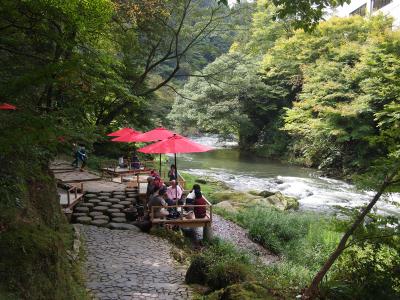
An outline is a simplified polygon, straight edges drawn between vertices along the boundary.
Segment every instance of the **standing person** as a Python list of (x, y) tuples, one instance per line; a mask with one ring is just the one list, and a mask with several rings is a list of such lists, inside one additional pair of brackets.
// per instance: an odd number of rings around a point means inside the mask
[(85, 147), (83, 146), (82, 145), (79, 151), (78, 150), (78, 155), (79, 161), (80, 159), (82, 163), (81, 166), (80, 171), (83, 172), (86, 165), (87, 160), (87, 156)]
[(71, 166), (75, 166), (73, 167), (78, 168), (79, 154), (80, 147), (75, 143), (73, 143), (73, 155), (74, 159), (72, 163), (71, 162)]
[(176, 180), (172, 180), (171, 183), (171, 184), (167, 189), (167, 200), (166, 200), (169, 206), (176, 205), (177, 201), (178, 201), (181, 199), (183, 191), (182, 190), (180, 186), (178, 185), (177, 184)]
[(150, 176), (148, 177), (147, 178), (147, 184), (146, 197), (146, 201), (149, 202), (150, 198), (154, 192), (155, 187), (154, 182), (154, 177)]
[(174, 164), (172, 164), (168, 173), (169, 181), (176, 180), (178, 180), (178, 176), (176, 168)]

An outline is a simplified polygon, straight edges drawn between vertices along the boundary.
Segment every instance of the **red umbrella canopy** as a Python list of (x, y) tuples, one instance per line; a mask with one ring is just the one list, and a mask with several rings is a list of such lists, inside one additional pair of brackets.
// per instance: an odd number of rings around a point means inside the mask
[(175, 133), (166, 129), (167, 128), (159, 127), (147, 132), (141, 134), (134, 137), (134, 141), (137, 142), (149, 142), (161, 140), (164, 140), (168, 138), (173, 136)]
[(182, 136), (176, 134), (166, 139), (144, 147), (138, 150), (139, 151), (145, 153), (185, 153), (206, 152), (214, 149), (213, 148), (202, 145)]
[(0, 110), (16, 110), (16, 106), (6, 103), (2, 103), (4, 104), (0, 105)]
[(129, 128), (123, 128), (121, 129), (116, 131), (108, 134), (107, 136), (113, 136), (117, 137), (127, 135), (125, 134), (133, 133), (140, 134), (141, 132), (133, 130), (135, 129)]
[(142, 133), (134, 130), (132, 130), (132, 132), (127, 133), (123, 135), (112, 139), (111, 141), (116, 142), (135, 142), (134, 138)]

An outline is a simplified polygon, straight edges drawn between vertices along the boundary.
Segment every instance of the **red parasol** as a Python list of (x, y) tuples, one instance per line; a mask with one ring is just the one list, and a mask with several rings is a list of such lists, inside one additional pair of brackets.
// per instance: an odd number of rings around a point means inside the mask
[(176, 158), (176, 153), (187, 153), (206, 152), (214, 149), (213, 148), (199, 144), (189, 139), (179, 135), (174, 134), (172, 137), (144, 147), (137, 150), (143, 153), (173, 153), (174, 155), (176, 171), (178, 175), (177, 167)]
[(2, 103), (4, 104), (0, 105), (0, 110), (16, 110), (16, 106), (6, 103)]
[(140, 134), (141, 132), (133, 130), (135, 129), (129, 128), (123, 128), (121, 129), (116, 131), (108, 134), (107, 136), (113, 136), (117, 137), (122, 136), (127, 134), (132, 133)]
[(131, 129), (132, 131), (121, 136), (119, 136), (115, 138), (111, 139), (111, 141), (116, 142), (125, 142), (129, 143), (131, 142), (135, 142), (137, 141), (133, 139), (137, 136), (142, 134), (141, 133), (141, 132)]
[(174, 135), (175, 133), (170, 131), (165, 128), (161, 127), (160, 127), (149, 131), (136, 136), (135, 135), (134, 141), (139, 142), (150, 142), (162, 140), (166, 139)]

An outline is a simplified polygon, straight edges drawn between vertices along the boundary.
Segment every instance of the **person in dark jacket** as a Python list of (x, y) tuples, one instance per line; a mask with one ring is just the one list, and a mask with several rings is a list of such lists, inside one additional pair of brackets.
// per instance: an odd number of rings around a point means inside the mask
[[(195, 198), (194, 205), (206, 205), (207, 203), (202, 194), (200, 190), (195, 190)], [(195, 206), (194, 208), (194, 212), (195, 218), (205, 218), (206, 216), (206, 206), (203, 206), (199, 207)]]

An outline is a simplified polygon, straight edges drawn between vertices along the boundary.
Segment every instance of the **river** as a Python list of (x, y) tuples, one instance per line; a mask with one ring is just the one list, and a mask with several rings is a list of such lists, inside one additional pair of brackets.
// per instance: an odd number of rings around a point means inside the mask
[[(296, 197), (299, 201), (301, 210), (324, 212), (333, 212), (339, 207), (349, 208), (362, 206), (368, 202), (375, 193), (371, 191), (361, 191), (354, 186), (343, 181), (322, 177), (320, 173), (314, 169), (299, 167), (249, 155), (242, 154), (234, 147), (236, 142), (229, 142), (219, 143), (217, 136), (193, 137), (193, 139), (202, 144), (212, 146), (217, 149), (206, 153), (184, 154), (178, 154), (178, 168), (200, 176), (209, 176), (224, 182), (234, 189), (241, 191), (255, 190), (259, 191), (263, 190), (280, 191), (284, 194)], [(394, 204), (400, 204), (400, 194), (389, 194), (384, 200), (380, 200), (377, 206), (378, 212), (385, 215), (395, 215), (400, 216), (400, 208)]]

